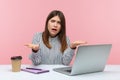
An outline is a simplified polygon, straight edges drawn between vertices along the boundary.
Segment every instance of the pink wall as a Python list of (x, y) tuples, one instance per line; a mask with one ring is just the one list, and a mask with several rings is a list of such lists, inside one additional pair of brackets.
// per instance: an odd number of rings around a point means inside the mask
[(44, 26), (45, 20), (48, 14), (51, 10), (58, 9), (63, 11), (66, 17), (67, 23), (67, 35), (70, 37), (71, 41), (78, 40), (84, 40), (88, 41), (89, 44), (104, 43), (112, 43), (113, 45), (110, 56), (108, 60), (108, 64), (120, 64), (119, 57), (120, 59), (120, 53), (119, 55), (120, 49), (120, 37), (117, 35), (120, 34), (119, 28), (120, 24), (120, 4), (119, 6), (120, 0), (71, 0), (0, 0), (0, 44), (1, 48), (0, 53), (1, 54), (0, 59), (0, 64), (9, 64), (10, 62), (10, 57), (16, 55), (22, 55), (23, 57), (23, 61), (21, 61), (25, 64), (28, 63), (31, 63), (29, 59), (28, 60), (28, 56), (31, 52), (31, 50), (25, 47), (24, 44), (27, 43), (31, 43), (32, 38), (34, 33), (37, 32), (42, 32), (44, 28)]

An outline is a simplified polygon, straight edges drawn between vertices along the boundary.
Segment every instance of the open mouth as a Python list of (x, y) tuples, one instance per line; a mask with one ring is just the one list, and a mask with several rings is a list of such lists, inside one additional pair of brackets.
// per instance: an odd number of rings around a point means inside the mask
[(57, 31), (57, 29), (52, 29), (53, 31)]

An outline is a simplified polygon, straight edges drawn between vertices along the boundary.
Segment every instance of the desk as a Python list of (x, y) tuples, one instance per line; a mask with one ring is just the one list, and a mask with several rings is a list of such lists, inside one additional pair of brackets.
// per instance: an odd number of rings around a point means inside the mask
[[(22, 71), (18, 72), (11, 72), (11, 65), (0, 65), (0, 80), (120, 80), (120, 65), (107, 65), (105, 68), (104, 72), (101, 72), (88, 74), (73, 76), (69, 76), (56, 72), (52, 70), (54, 68), (61, 67), (64, 65), (40, 65), (35, 67), (45, 69), (47, 69), (51, 71), (46, 73), (40, 74), (34, 74)], [(23, 68), (24, 67), (29, 67), (32, 65), (22, 65), (21, 67)]]

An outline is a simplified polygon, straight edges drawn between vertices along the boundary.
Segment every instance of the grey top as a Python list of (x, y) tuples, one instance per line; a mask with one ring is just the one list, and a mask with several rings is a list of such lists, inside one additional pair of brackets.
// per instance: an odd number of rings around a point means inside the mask
[[(40, 48), (38, 51), (39, 52), (34, 53), (36, 52), (32, 52), (32, 55), (31, 53), (30, 58), (32, 62), (34, 65), (45, 64), (58, 64), (69, 65), (69, 64), (73, 57), (74, 53), (74, 49), (71, 49), (69, 45), (68, 47), (64, 52), (63, 54), (60, 50), (61, 46), (61, 45), (59, 41), (57, 36), (53, 38), (49, 37), (49, 41), (52, 47), (51, 49), (47, 48), (45, 44), (43, 43), (42, 38), (42, 33), (36, 33), (33, 38), (33, 39), (32, 43), (35, 44), (39, 44)], [(67, 36), (67, 44), (70, 45), (70, 41)]]

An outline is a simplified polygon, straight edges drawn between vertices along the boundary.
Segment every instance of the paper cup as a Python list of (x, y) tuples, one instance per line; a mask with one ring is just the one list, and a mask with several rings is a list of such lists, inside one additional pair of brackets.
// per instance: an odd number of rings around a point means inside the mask
[(15, 56), (11, 57), (11, 62), (12, 68), (12, 72), (20, 72), (21, 68), (21, 63), (22, 57), (20, 56)]

